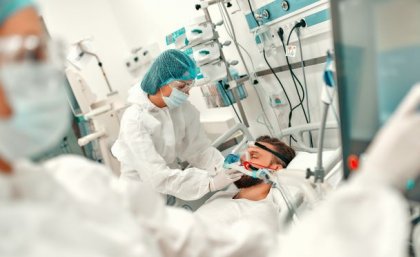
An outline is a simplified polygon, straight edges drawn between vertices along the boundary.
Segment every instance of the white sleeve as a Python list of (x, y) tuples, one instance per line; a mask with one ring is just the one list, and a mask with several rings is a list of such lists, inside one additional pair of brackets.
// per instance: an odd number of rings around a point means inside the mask
[(186, 135), (183, 141), (183, 146), (185, 146), (180, 156), (183, 159), (188, 161), (192, 166), (214, 172), (215, 168), (219, 168), (223, 164), (224, 158), (220, 152), (215, 148), (211, 146), (211, 142), (208, 138), (200, 122), (200, 115), (198, 110), (190, 103), (186, 103), (185, 109), (186, 117), (185, 115), (186, 123)]
[(376, 257), (406, 256), (409, 225), (408, 206), (398, 191), (385, 185), (354, 178), (353, 180), (340, 188), (314, 210), (303, 217), (297, 225), (291, 229), (290, 233), (286, 236), (273, 256), (280, 256), (285, 257), (294, 256), (353, 257), (365, 256)]
[(169, 194), (184, 200), (195, 200), (200, 198), (209, 192), (210, 177), (207, 171), (195, 168), (190, 168), (185, 170), (169, 168), (163, 158), (156, 150), (150, 133), (142, 124), (141, 116), (136, 119), (127, 120), (121, 124), (121, 133), (126, 134), (126, 140), (127, 148), (122, 151), (129, 151), (122, 155), (135, 159), (133, 160), (124, 160), (119, 158), (121, 162), (127, 161), (131, 162), (135, 169), (143, 179), (150, 176), (150, 180), (156, 191), (165, 194)]

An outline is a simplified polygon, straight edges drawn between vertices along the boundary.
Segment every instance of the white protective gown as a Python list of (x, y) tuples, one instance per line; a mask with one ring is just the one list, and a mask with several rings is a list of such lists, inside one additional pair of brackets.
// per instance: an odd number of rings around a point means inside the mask
[(252, 245), (264, 236), (275, 239), (274, 234), (257, 218), (252, 218), (227, 225), (202, 220), (190, 212), (179, 208), (166, 207), (160, 196), (149, 187), (137, 187), (137, 183), (133, 187), (136, 191), (131, 194), (125, 194), (117, 186), (117, 178), (105, 167), (75, 156), (63, 156), (41, 165), (37, 165), (26, 161), (19, 162), (14, 165), (14, 174), (10, 176), (0, 175), (0, 232), (2, 236), (0, 243), (0, 256), (62, 257), (145, 256), (155, 257), (217, 256), (221, 257), (236, 256), (266, 256), (272, 243), (269, 239), (259, 243), (259, 248)]
[[(209, 192), (210, 174), (214, 175), (215, 170), (221, 168), (224, 159), (220, 152), (214, 148), (201, 127), (198, 110), (188, 101), (180, 107), (171, 110), (167, 108), (159, 108), (152, 104), (145, 94), (137, 85), (130, 90), (128, 102), (132, 104), (125, 112), (122, 119), (119, 136), (112, 148), (112, 153), (121, 163), (121, 177), (126, 179), (141, 180), (145, 173), (151, 174), (151, 183), (158, 192), (175, 196), (184, 200), (197, 200)], [(184, 161), (188, 161), (194, 167), (183, 170), (176, 168), (176, 157)]]
[[(14, 164), (14, 173), (10, 176), (0, 175), (0, 256), (41, 257), (53, 257), (60, 256), (65, 257), (88, 256), (92, 257), (119, 256), (161, 256), (155, 240), (150, 235), (146, 234), (133, 215), (122, 207), (122, 194), (116, 194), (112, 189), (113, 178), (109, 176), (109, 172), (100, 165), (92, 163), (77, 157), (67, 157), (55, 159), (43, 165), (36, 165), (27, 161), (21, 161)], [(65, 184), (60, 182), (65, 178)]]
[(272, 232), (279, 232), (279, 218), (280, 206), (274, 198), (273, 200), (272, 188), (265, 199), (258, 201), (254, 201), (246, 199), (232, 199), (239, 192), (238, 188), (225, 191), (219, 191), (203, 204), (194, 214), (204, 220), (208, 220), (208, 222), (213, 222), (219, 224), (232, 224), (241, 220), (247, 221), (250, 218), (258, 217), (262, 223), (264, 223), (274, 231)]

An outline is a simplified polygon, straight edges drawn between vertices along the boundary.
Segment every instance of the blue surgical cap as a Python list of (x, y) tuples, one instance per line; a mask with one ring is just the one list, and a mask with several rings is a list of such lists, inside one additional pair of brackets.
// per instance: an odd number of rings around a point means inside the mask
[(151, 95), (156, 94), (157, 90), (163, 86), (173, 81), (180, 80), (192, 80), (196, 78), (197, 74), (197, 67), (194, 61), (186, 54), (181, 51), (172, 49), (165, 51), (158, 56), (145, 75), (141, 83), (141, 88), (147, 93)]
[(32, 0), (0, 0), (0, 25), (10, 16), (19, 10), (29, 6), (34, 6), (34, 4)]

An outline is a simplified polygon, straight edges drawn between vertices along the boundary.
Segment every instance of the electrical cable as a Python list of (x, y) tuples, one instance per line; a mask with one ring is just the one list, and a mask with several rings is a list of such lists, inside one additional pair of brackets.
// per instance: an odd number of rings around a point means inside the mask
[(302, 69), (302, 74), (303, 76), (305, 89), (307, 97), (306, 98), (306, 106), (308, 115), (308, 119), (310, 123), (311, 121), (310, 111), (309, 104), (309, 95), (307, 85), (306, 74), (304, 62), (302, 46), (301, 42), (300, 33), (300, 29), (299, 27), (296, 31), (300, 52), (301, 65)]
[(260, 25), (256, 18), (255, 19), (255, 14), (252, 7), (250, 0), (248, 0), (248, 5), (249, 3), (250, 10), (252, 14), (252, 16), (258, 27), (260, 26)]
[[(291, 73), (292, 78), (296, 91), (298, 95), (299, 100), (299, 104), (296, 106), (295, 107), (301, 106), (306, 122), (309, 123), (309, 120), (307, 116), (306, 111), (303, 105), (303, 101), (305, 97), (305, 92), (303, 86), (300, 81), (297, 77), (292, 68), (289, 60), (287, 55), (286, 54), (286, 50), (285, 45), (283, 39), (283, 37), (281, 37), (281, 40), (284, 52), (285, 52), (287, 65), (290, 73)], [(290, 38), (290, 36), (299, 23), (297, 23), (292, 29), (289, 34), (288, 40), (291, 39)], [(302, 92), (302, 96), (301, 96), (297, 86), (296, 81), (297, 81), (301, 88)], [(286, 43), (288, 44), (290, 42), (289, 41)], [(293, 108), (293, 110), (295, 109), (297, 108)]]
[[(303, 78), (306, 95), (306, 100), (305, 98), (306, 105), (306, 109), (308, 116), (308, 122), (311, 123), (311, 119), (309, 103), (309, 91), (308, 91), (306, 75), (305, 66), (304, 62), (303, 53), (300, 35), (300, 26), (295, 32), (298, 40), (300, 55), (301, 65)], [(313, 139), (312, 134), (309, 130), (309, 138), (310, 146), (313, 147)], [(305, 21), (305, 25), (306, 27), (306, 23)]]
[[(287, 65), (292, 77), (293, 83), (294, 81), (295, 88), (299, 98), (299, 104), (292, 108), (292, 112), (300, 106), (302, 109), (304, 116), (306, 122), (309, 123), (310, 121), (307, 114), (303, 104), (303, 100), (305, 99), (305, 91), (299, 79), (294, 72), (292, 68), (287, 55), (286, 54), (286, 50), (284, 42), (283, 34), (283, 30), (280, 28), (278, 32), (282, 44), (286, 59)], [(291, 41), (290, 40), (291, 35), (295, 29), (299, 29), (299, 27), (304, 26), (305, 26), (304, 20), (300, 22), (296, 23), (289, 33), (287, 44)], [(312, 135), (313, 134), (309, 133), (309, 142), (311, 147), (313, 147), (313, 142)], [(302, 98), (296, 84), (296, 80), (299, 85), (302, 91)], [(308, 99), (308, 96), (306, 96), (306, 99)]]
[[(299, 79), (294, 72), (291, 66), (289, 61), (288, 56), (286, 56), (286, 60), (288, 65), (289, 71), (290, 71), (293, 78), (297, 81), (301, 88), (303, 97), (302, 96), (302, 100), (299, 98), (302, 102), (305, 96), (305, 91)], [(296, 23), (289, 33), (287, 41), (287, 45), (289, 44), (290, 40), (290, 38), (294, 30), (299, 28), (301, 26), (305, 26), (300, 22), (298, 23)], [(281, 38), (282, 43), (284, 52), (286, 53), (285, 46), (283, 40), (283, 38)], [(302, 106), (303, 110), (306, 118), (306, 113), (304, 109), (303, 104)], [(296, 89), (299, 97), (299, 93), (297, 88)], [(306, 120), (308, 124), (309, 120), (310, 119), (306, 119)], [(304, 24), (306, 24), (305, 22)]]
[[(264, 59), (270, 70), (275, 77), (282, 89), (285, 93), (286, 98), (289, 105), (290, 110), (292, 110), (292, 105), (289, 97), (282, 83), (278, 77), (274, 70), (268, 61), (266, 56), (265, 49), (263, 49), (263, 55)], [(289, 116), (293, 113), (291, 112), (290, 111)], [(290, 128), (290, 123), (288, 125)]]
[[(263, 56), (265, 61), (272, 73), (275, 77), (285, 94), (290, 109), (289, 113), (288, 122), (288, 127), (291, 127), (291, 120), (293, 113), (293, 108), (289, 97), (282, 83), (268, 61), (265, 53), (265, 49), (263, 49)], [(290, 136), (289, 143), (290, 146), (291, 144), (291, 139), (292, 139), (296, 142), (298, 141), (292, 136)]]
[[(297, 87), (296, 83), (293, 76), (293, 72), (292, 72), (290, 64), (288, 61), (288, 59), (286, 55), (286, 59), (290, 73), (291, 73), (292, 79), (296, 89), (299, 99), (299, 104), (293, 107), (291, 107), (291, 115), (289, 115), (289, 119), (288, 121), (290, 125), (293, 115), (293, 111), (297, 108), (302, 105), (303, 101), (303, 99), (300, 95), (300, 94)], [(282, 33), (281, 35), (282, 31), (281, 29), (281, 33), (279, 29), (278, 35), (279, 34), (285, 54), (286, 54), (286, 51), (284, 43)], [(303, 97), (304, 97), (304, 91), (303, 93)], [(306, 114), (305, 117), (306, 119)], [(305, 115), (305, 112), (304, 113)], [(290, 140), (289, 141), (290, 143)]]
[[(295, 110), (297, 107), (302, 106), (303, 114), (304, 112), (305, 119), (307, 122), (308, 124), (308, 119), (306, 113), (306, 112), (302, 104), (305, 97), (305, 93), (301, 84), (300, 83), (300, 82), (296, 77), (293, 71), (287, 56), (286, 57), (287, 65), (292, 78), (299, 100), (299, 104), (295, 106), (292, 110)], [(302, 91), (302, 97), (297, 86), (296, 82), (297, 80), (299, 85), (300, 84)], [(286, 50), (283, 42), (282, 41), (283, 47), (283, 49), (286, 55)]]
[[(294, 72), (289, 62), (289, 60), (287, 56), (286, 55), (286, 59), (288, 66), (288, 67), (292, 75), (296, 80), (300, 86), (302, 91), (303, 96), (302, 101), (303, 101), (305, 95), (305, 91), (302, 85), (302, 84)], [(306, 24), (302, 19), (300, 22), (296, 23), (289, 33), (287, 41), (287, 45), (289, 44), (290, 40), (292, 34), (295, 29), (299, 29), (299, 27), (306, 26)], [(306, 119), (307, 123), (309, 123), (309, 117), (307, 120), (306, 117), (306, 113), (304, 107), (301, 102), (301, 104), (302, 108), (305, 115), (305, 119)], [(285, 49), (284, 42), (282, 41), (283, 48), (285, 52)], [(298, 94), (299, 96), (299, 91)]]
[[(289, 122), (288, 123), (288, 127), (291, 127), (291, 121), (293, 113), (293, 108), (289, 97), (282, 83), (278, 77), (274, 70), (271, 66), (266, 57), (265, 49), (263, 49), (263, 56), (266, 63), (272, 73), (275, 77), (285, 94), (290, 109), (288, 117)], [(249, 7), (252, 14), (252, 16), (258, 27), (260, 26), (256, 18), (255, 19), (255, 14), (252, 7), (250, 0), (248, 0)], [(298, 141), (292, 136), (290, 136), (289, 143), (290, 146), (291, 144), (291, 139), (292, 139), (296, 142)]]

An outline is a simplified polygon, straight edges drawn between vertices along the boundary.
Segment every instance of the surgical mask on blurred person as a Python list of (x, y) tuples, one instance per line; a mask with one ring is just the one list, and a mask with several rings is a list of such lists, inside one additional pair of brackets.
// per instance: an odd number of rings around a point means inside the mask
[(0, 65), (0, 84), (3, 88), (11, 105), (13, 113), (11, 117), (6, 119), (0, 119), (0, 156), (10, 161), (22, 158), (29, 158), (42, 153), (57, 144), (69, 128), (70, 124), (70, 119), (68, 106), (63, 84), (64, 80), (63, 74), (61, 70), (53, 65), (46, 62), (26, 61), (16, 63), (8, 63)]
[(172, 88), (172, 91), (169, 97), (164, 96), (162, 95), (163, 100), (169, 109), (173, 109), (178, 107), (180, 106), (187, 101), (188, 97), (189, 96), (176, 88)]

